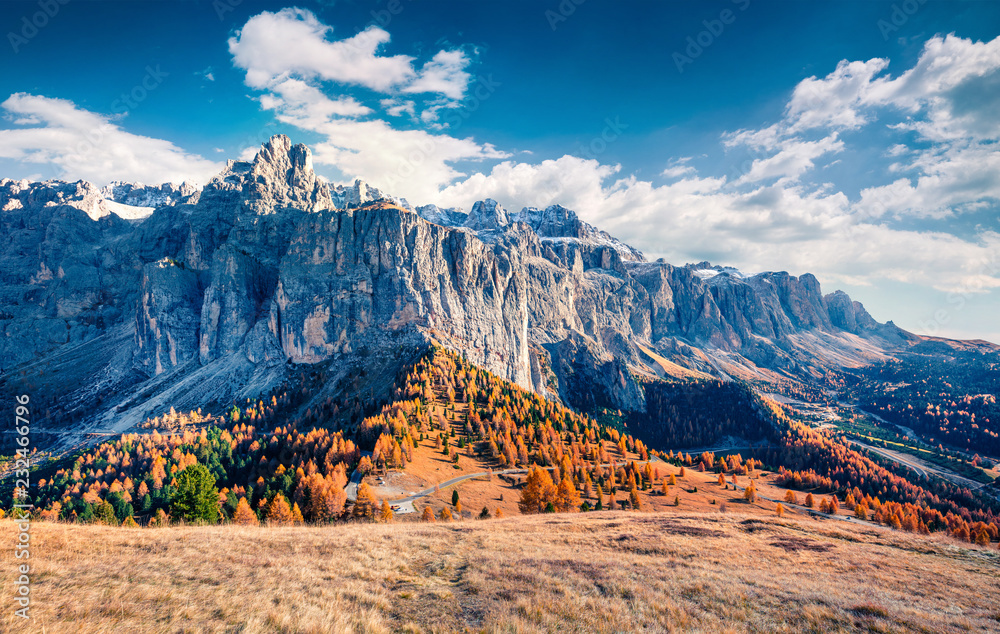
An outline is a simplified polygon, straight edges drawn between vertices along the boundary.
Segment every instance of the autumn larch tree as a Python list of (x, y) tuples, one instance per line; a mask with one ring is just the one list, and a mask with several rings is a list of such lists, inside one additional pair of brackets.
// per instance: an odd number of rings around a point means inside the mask
[(779, 518), (783, 516), (785, 511), (784, 507), (781, 503), (777, 503), (776, 508), (775, 510), (777, 515)]
[(788, 490), (785, 495), (784, 500), (789, 503), (797, 504), (797, 497), (794, 491)]
[(292, 510), (288, 503), (287, 499), (280, 492), (275, 494), (267, 509), (266, 520), (269, 524), (282, 526), (286, 526), (292, 524), (294, 519)]
[(579, 509), (581, 502), (581, 498), (573, 484), (571, 477), (563, 477), (557, 488), (556, 505), (557, 509), (561, 512), (574, 512)]
[(629, 498), (630, 504), (633, 510), (641, 510), (641, 504), (638, 492), (634, 484), (630, 491)]
[(815, 504), (814, 499), (812, 493), (808, 493), (805, 500), (805, 506), (809, 508), (813, 508)]
[(232, 519), (233, 523), (241, 525), (258, 525), (258, 520), (257, 516), (251, 508), (245, 497), (241, 497), (238, 502)]
[(421, 520), (425, 522), (435, 522), (435, 516), (433, 511), (430, 506), (425, 506), (421, 518)]
[(441, 509), (438, 515), (439, 519), (443, 521), (449, 521), (453, 519), (453, 515), (450, 509), (446, 506)]
[(379, 520), (383, 523), (392, 523), (394, 519), (394, 513), (388, 501), (386, 499), (382, 504), (379, 515)]
[(378, 499), (372, 491), (370, 486), (366, 482), (361, 482), (358, 487), (356, 500), (352, 511), (354, 518), (374, 519), (379, 508), (380, 504)]
[(525, 514), (532, 514), (541, 512), (547, 504), (551, 503), (556, 499), (557, 490), (547, 470), (534, 464), (529, 471), (524, 485), (521, 491), (521, 497), (518, 503), (520, 511)]

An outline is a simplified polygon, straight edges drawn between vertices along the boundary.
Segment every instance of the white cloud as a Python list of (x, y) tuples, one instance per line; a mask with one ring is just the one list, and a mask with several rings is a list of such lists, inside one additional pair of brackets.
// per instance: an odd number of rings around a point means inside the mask
[[(326, 136), (327, 140), (313, 145), (314, 162), (333, 165), (351, 178), (358, 177), (395, 194), (407, 197), (416, 205), (435, 201), (442, 186), (464, 175), (452, 166), (456, 161), (506, 158), (507, 154), (498, 150), (489, 144), (480, 144), (468, 139), (459, 139), (442, 134), (434, 134), (421, 130), (396, 130), (382, 120), (362, 121), (335, 119), (309, 129)], [(303, 127), (288, 115), (279, 115), (279, 120)]]
[(842, 129), (855, 129), (867, 123), (868, 119), (860, 110), (868, 98), (873, 78), (888, 66), (889, 59), (874, 58), (865, 62), (844, 60), (839, 63), (836, 69), (822, 80), (812, 77), (805, 79), (797, 85), (787, 106), (785, 115), (788, 126), (788, 133), (796, 133), (817, 128)]
[(337, 99), (330, 99), (317, 88), (299, 79), (287, 78), (271, 87), (271, 92), (263, 94), (259, 100), (264, 109), (278, 111), (295, 120), (301, 122), (302, 127), (314, 127), (336, 117), (356, 117), (370, 114), (373, 110), (350, 97), (341, 97)]
[(669, 165), (661, 172), (661, 176), (672, 179), (695, 173), (696, 170), (688, 164), (692, 157), (682, 157), (671, 161)]
[(403, 88), (403, 92), (410, 93), (438, 93), (452, 100), (460, 100), (464, 95), (470, 76), (465, 70), (469, 62), (465, 54), (459, 50), (441, 51), (436, 54), (433, 59), (424, 65), (415, 80)]
[(413, 78), (412, 57), (402, 55), (390, 56), (378, 56), (378, 49), (390, 40), (389, 32), (373, 25), (351, 37), (337, 41), (328, 40), (334, 29), (321, 23), (311, 11), (294, 8), (286, 8), (276, 13), (264, 12), (249, 19), (236, 36), (229, 39), (229, 49), (235, 65), (247, 71), (246, 82), (251, 87), (263, 89), (293, 74), (306, 78), (316, 78), (347, 84), (354, 84), (380, 91), (387, 91)]
[(0, 105), (12, 118), (15, 125), (29, 125), (33, 127), (0, 130), (0, 157), (27, 163), (52, 165), (58, 169), (60, 178), (71, 180), (83, 179), (101, 185), (113, 180), (139, 181), (154, 184), (170, 181), (177, 182), (187, 181), (204, 183), (221, 170), (222, 165), (184, 151), (168, 141), (132, 134), (113, 123), (109, 117), (79, 108), (71, 101), (16, 92)]
[(918, 169), (920, 174), (914, 181), (904, 178), (887, 185), (864, 189), (856, 206), (858, 212), (868, 217), (879, 217), (886, 215), (944, 218), (965, 211), (978, 209), (1000, 200), (1000, 153), (990, 146), (975, 145), (971, 147), (948, 147), (936, 152), (929, 151), (921, 153), (909, 167)]
[(578, 210), (589, 209), (589, 205), (604, 198), (602, 183), (605, 179), (618, 172), (619, 166), (602, 165), (597, 161), (567, 155), (555, 160), (546, 160), (536, 164), (519, 163), (504, 161), (495, 166), (489, 174), (478, 173), (461, 182), (446, 188), (437, 197), (439, 206), (458, 206), (468, 209), (475, 201), (490, 198), (500, 201), (507, 209), (516, 210), (529, 206), (542, 207), (556, 203)]
[[(885, 167), (889, 174), (910, 173), (914, 176), (863, 190), (855, 210), (861, 217), (878, 218), (886, 215), (940, 218), (1000, 202), (997, 144), (1000, 140), (1000, 111), (995, 100), (1000, 92), (1000, 37), (988, 42), (976, 42), (950, 35), (928, 39), (916, 64), (895, 78), (884, 74), (889, 60), (877, 58), (864, 62), (844, 60), (825, 78), (808, 77), (797, 85), (779, 122), (757, 130), (740, 130), (722, 137), (727, 149), (742, 145), (767, 155), (757, 159), (740, 181), (745, 184), (777, 177), (781, 183), (796, 181), (824, 155), (844, 150), (844, 143), (837, 140), (837, 132), (876, 124), (883, 117), (906, 117), (904, 121), (885, 124), (902, 136), (914, 132), (925, 144), (919, 147), (896, 142), (884, 154), (899, 159)], [(803, 134), (826, 131), (828, 135), (820, 141), (808, 140)]]
[[(530, 163), (516, 162), (491, 145), (422, 130), (398, 130), (380, 119), (360, 120), (362, 104), (328, 96), (321, 81), (357, 82), (384, 95), (377, 104), (385, 117), (402, 117), (439, 130), (439, 112), (461, 98), (468, 86), (467, 57), (457, 51), (441, 51), (417, 70), (410, 57), (379, 57), (380, 46), (390, 40), (387, 32), (373, 29), (361, 49), (361, 64), (390, 64), (389, 80), (350, 79), (340, 65), (344, 55), (330, 38), (331, 30), (306, 11), (286, 12), (255, 17), (297, 30), (298, 38), (279, 37), (273, 47), (292, 40), (306, 42), (281, 51), (286, 58), (259, 64), (234, 48), (234, 62), (247, 70), (247, 85), (269, 90), (261, 101), (282, 121), (319, 134), (328, 139), (314, 146), (316, 163), (334, 165), (349, 177), (360, 177), (414, 202), (466, 207), (488, 196), (513, 209), (559, 203), (578, 211), (583, 218), (653, 255), (677, 262), (708, 258), (750, 270), (811, 271), (830, 283), (868, 284), (880, 279), (924, 285), (943, 290), (994, 288), (1000, 281), (980, 264), (1000, 247), (1000, 236), (988, 232), (971, 241), (946, 233), (894, 228), (887, 221), (902, 215), (944, 215), (973, 207), (999, 193), (997, 153), (980, 143), (992, 131), (989, 110), (956, 96), (972, 82), (991, 81), (995, 42), (987, 45), (950, 37), (929, 40), (916, 66), (895, 78), (885, 75), (889, 60), (843, 61), (827, 76), (806, 78), (793, 89), (780, 120), (770, 125), (723, 134), (723, 149), (750, 148), (755, 157), (744, 175), (733, 180), (700, 176), (685, 157), (669, 162), (660, 175), (670, 182), (661, 186), (620, 173), (621, 167), (570, 156)], [(808, 172), (840, 161), (833, 156), (846, 151), (850, 133), (878, 124), (888, 112), (901, 139), (884, 153), (894, 158), (895, 182), (865, 189), (854, 202), (831, 183), (807, 184)], [(484, 172), (464, 177), (454, 166), (458, 161), (506, 159)], [(249, 46), (260, 36), (270, 48), (273, 35), (257, 35), (245, 26), (238, 47)], [(905, 136), (916, 133), (931, 145), (915, 149)]]
[(386, 114), (392, 117), (398, 117), (406, 114), (411, 117), (415, 116), (415, 102), (411, 100), (403, 100), (396, 98), (389, 98), (380, 100), (380, 104)]
[(235, 66), (246, 70), (246, 85), (259, 89), (268, 89), (294, 75), (306, 81), (317, 80), (365, 87), (378, 92), (435, 93), (456, 101), (462, 98), (470, 76), (465, 69), (471, 60), (460, 50), (440, 51), (418, 71), (413, 65), (414, 58), (406, 55), (384, 56), (379, 52), (391, 39), (390, 34), (374, 24), (351, 37), (339, 40), (331, 39), (334, 29), (324, 24), (310, 11), (296, 8), (287, 8), (275, 13), (263, 12), (250, 18), (237, 34), (228, 41)]
[(793, 138), (781, 143), (779, 152), (769, 157), (754, 160), (749, 170), (739, 179), (738, 183), (749, 183), (774, 179), (780, 184), (795, 182), (804, 173), (814, 167), (816, 159), (827, 154), (841, 152), (844, 148), (843, 142), (837, 139), (837, 135), (833, 134), (817, 141), (803, 141)]

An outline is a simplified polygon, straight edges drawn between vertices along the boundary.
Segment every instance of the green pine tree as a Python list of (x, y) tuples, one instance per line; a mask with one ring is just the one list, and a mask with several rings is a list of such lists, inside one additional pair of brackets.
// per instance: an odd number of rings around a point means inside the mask
[(172, 517), (190, 522), (202, 522), (215, 523), (219, 517), (218, 498), (219, 492), (215, 485), (215, 478), (204, 465), (194, 464), (186, 468), (177, 475), (177, 489), (171, 499), (171, 506), (170, 513)]

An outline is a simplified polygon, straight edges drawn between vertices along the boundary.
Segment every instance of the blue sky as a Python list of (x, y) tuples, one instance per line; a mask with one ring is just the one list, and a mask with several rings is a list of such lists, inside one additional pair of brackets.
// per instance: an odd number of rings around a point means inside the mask
[(0, 51), (0, 177), (205, 182), (229, 158), (248, 156), (271, 134), (284, 133), (312, 147), (317, 171), (337, 182), (360, 177), (413, 203), (466, 207), (489, 195), (511, 209), (560, 202), (647, 253), (678, 264), (706, 259), (744, 269), (816, 273), (827, 292), (842, 287), (876, 316), (924, 334), (1000, 340), (1000, 223), (997, 216), (1000, 192), (1000, 2), (768, 2), (761, 1), (608, 3), (589, 0), (538, 2), (314, 2), (295, 5), (235, 0), (172, 2), (41, 1), (3, 3)]

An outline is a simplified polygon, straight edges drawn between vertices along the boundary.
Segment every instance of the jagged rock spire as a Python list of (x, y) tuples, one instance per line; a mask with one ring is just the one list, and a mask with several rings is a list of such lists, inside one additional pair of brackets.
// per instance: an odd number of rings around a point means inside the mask
[(311, 153), (307, 146), (300, 144), (293, 145), (286, 135), (275, 135), (268, 140), (254, 158), (247, 176), (246, 205), (259, 214), (273, 213), (283, 208), (293, 208), (309, 211), (319, 211), (333, 207), (327, 187), (318, 178), (313, 169)]

